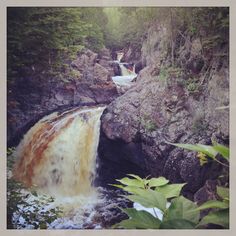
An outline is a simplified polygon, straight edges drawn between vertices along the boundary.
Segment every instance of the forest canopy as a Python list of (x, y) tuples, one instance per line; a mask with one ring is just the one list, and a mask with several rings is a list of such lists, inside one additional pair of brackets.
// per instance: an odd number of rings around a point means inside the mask
[(47, 72), (51, 70), (58, 70), (63, 60), (73, 59), (80, 50), (85, 47), (97, 52), (105, 46), (113, 50), (121, 49), (129, 45), (140, 50), (149, 26), (153, 24), (158, 24), (162, 23), (169, 24), (170, 34), (170, 47), (174, 50), (173, 42), (179, 33), (183, 34), (188, 31), (192, 36), (196, 35), (207, 38), (208, 42), (214, 46), (225, 42), (228, 37), (229, 17), (229, 9), (212, 7), (204, 8), (182, 8), (138, 7), (103, 8), (93, 7), (69, 8), (63, 7), (8, 7), (7, 12), (7, 37), (8, 69), (8, 78), (19, 76), (27, 76), (36, 71), (41, 72)]

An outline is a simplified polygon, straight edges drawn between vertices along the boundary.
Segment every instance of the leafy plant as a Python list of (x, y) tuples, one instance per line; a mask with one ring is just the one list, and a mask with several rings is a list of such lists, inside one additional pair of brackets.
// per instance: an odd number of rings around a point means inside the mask
[[(131, 178), (127, 177), (116, 180), (121, 183), (111, 185), (120, 188), (129, 193), (129, 194), (123, 196), (136, 204), (140, 204), (143, 208), (142, 210), (131, 208), (121, 209), (129, 218), (113, 225), (113, 228), (140, 229), (186, 229), (201, 228), (207, 224), (211, 223), (220, 225), (225, 228), (228, 228), (228, 220), (227, 215), (229, 203), (229, 197), (227, 189), (222, 187), (217, 187), (217, 192), (222, 201), (208, 201), (199, 207), (193, 202), (180, 195), (180, 193), (185, 183), (179, 184), (170, 184), (168, 180), (163, 177), (147, 179), (148, 178), (143, 179), (136, 175), (128, 174)], [(219, 210), (211, 212), (200, 220), (200, 210), (214, 208)], [(225, 219), (221, 219), (224, 215)]]
[(181, 68), (175, 67), (171, 66), (173, 67), (162, 67), (160, 70), (160, 72), (158, 76), (158, 79), (162, 81), (166, 81), (169, 77), (174, 78), (178, 78), (182, 76), (183, 72)]
[[(185, 144), (173, 143), (167, 142), (167, 143), (175, 146), (193, 151), (197, 151), (198, 153), (198, 158), (200, 155), (200, 158), (204, 156), (204, 160), (206, 161), (204, 154), (205, 155), (209, 156), (208, 157), (224, 166), (229, 167), (228, 165), (229, 159), (229, 155), (230, 153), (229, 148), (214, 141), (212, 141), (213, 145), (208, 145), (198, 144), (192, 145), (194, 144)], [(224, 163), (217, 159), (217, 155), (219, 154), (227, 163), (227, 164)], [(204, 155), (202, 155), (203, 153)]]
[(151, 132), (157, 129), (158, 127), (156, 123), (157, 122), (154, 122), (149, 116), (145, 116), (141, 118), (140, 121), (140, 122), (144, 128), (147, 132)]
[[(217, 186), (217, 193), (220, 200), (211, 200), (206, 202), (197, 209), (199, 210), (203, 210), (211, 208), (217, 210), (212, 211), (201, 220), (197, 227), (211, 223), (215, 224), (220, 225), (225, 228), (229, 228), (229, 189), (224, 187)], [(212, 145), (195, 144), (195, 145), (190, 144), (186, 144), (168, 143), (181, 148), (187, 149), (193, 151), (197, 151), (198, 153), (197, 157), (199, 158), (201, 166), (208, 162), (207, 156), (213, 160), (219, 163), (224, 166), (228, 167), (229, 161), (230, 152), (229, 148), (216, 142), (212, 139)], [(225, 160), (227, 164), (224, 163), (217, 159), (218, 154)]]
[(215, 210), (213, 212), (212, 210), (209, 214), (202, 218), (198, 225), (198, 227), (211, 223), (219, 225), (223, 227), (224, 228), (229, 228), (229, 189), (224, 187), (217, 186), (217, 193), (220, 199), (221, 200), (211, 200), (206, 202), (196, 209), (201, 210), (210, 209), (210, 208)]
[(197, 207), (197, 205), (184, 197), (180, 195), (181, 190), (185, 183), (179, 184), (170, 184), (168, 180), (163, 177), (147, 179), (148, 178), (143, 179), (136, 175), (131, 175), (130, 173), (131, 178), (126, 177), (117, 181), (123, 185), (112, 185), (125, 190), (130, 194), (123, 197), (125, 197), (133, 202), (139, 203), (140, 204), (148, 209), (152, 208), (154, 215), (148, 212), (143, 210), (139, 211), (133, 208), (122, 209), (129, 217), (129, 219), (123, 221), (113, 226), (119, 228), (129, 228), (127, 229), (135, 228), (144, 229), (151, 228), (155, 229), (176, 228), (193, 228), (197, 225), (200, 216), (199, 211), (194, 211)]
[(62, 64), (63, 61), (73, 60), (77, 57), (77, 53), (84, 47), (89, 47), (90, 49), (98, 51), (103, 48), (104, 44), (103, 31), (107, 20), (102, 8), (93, 8), (41, 7), (9, 7), (7, 10), (7, 37), (8, 45), (7, 49), (8, 61), (8, 79), (15, 79), (21, 76), (31, 76), (31, 73), (40, 72), (47, 72), (51, 76), (50, 70), (58, 71), (58, 67), (54, 67), (55, 63)]

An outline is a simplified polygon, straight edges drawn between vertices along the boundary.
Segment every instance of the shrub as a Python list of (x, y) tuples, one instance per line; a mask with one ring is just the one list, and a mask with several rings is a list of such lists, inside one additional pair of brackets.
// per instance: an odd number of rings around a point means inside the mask
[[(136, 175), (129, 174), (132, 178), (126, 177), (117, 181), (122, 184), (113, 184), (113, 186), (120, 188), (129, 193), (129, 195), (124, 195), (124, 197), (135, 203), (141, 204), (145, 210), (139, 210), (132, 208), (120, 209), (130, 217), (112, 226), (114, 228), (139, 229), (188, 229), (201, 228), (207, 224), (211, 223), (219, 225), (225, 228), (229, 228), (229, 192), (227, 188), (217, 187), (217, 192), (221, 200), (217, 201), (208, 201), (199, 207), (193, 202), (180, 195), (181, 190), (185, 183), (179, 184), (170, 184), (168, 180), (163, 177), (147, 179), (148, 178), (143, 179)], [(213, 208), (217, 210), (211, 212), (200, 220), (200, 210), (203, 210)], [(153, 210), (153, 214), (149, 213), (151, 208)]]

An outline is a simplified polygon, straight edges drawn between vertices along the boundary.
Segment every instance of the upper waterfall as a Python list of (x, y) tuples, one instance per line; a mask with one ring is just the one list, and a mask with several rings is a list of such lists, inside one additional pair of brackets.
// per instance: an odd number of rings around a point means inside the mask
[(122, 87), (125, 89), (129, 88), (132, 84), (132, 82), (137, 76), (137, 74), (135, 72), (135, 65), (133, 65), (130, 63), (121, 63), (121, 60), (124, 55), (124, 53), (122, 52), (117, 52), (117, 59), (116, 63), (118, 63), (121, 71), (121, 76), (113, 76), (112, 79), (115, 84), (116, 84), (117, 88), (122, 90), (121, 86)]
[(16, 152), (17, 158), (17, 162), (14, 169), (14, 177), (18, 180), (22, 182), (27, 186), (35, 186), (42, 191), (52, 195), (68, 196), (72, 196), (80, 194), (87, 194), (93, 191), (92, 181), (95, 174), (96, 162), (97, 148), (99, 140), (100, 128), (100, 117), (105, 107), (98, 107), (96, 108), (77, 108), (61, 113), (56, 112), (43, 118), (28, 131), (19, 145)]

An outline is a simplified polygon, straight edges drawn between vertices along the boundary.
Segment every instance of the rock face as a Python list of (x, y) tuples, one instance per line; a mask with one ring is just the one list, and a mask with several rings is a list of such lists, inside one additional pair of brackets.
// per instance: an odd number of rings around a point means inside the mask
[(104, 49), (99, 55), (89, 50), (83, 50), (71, 64), (73, 74), (65, 78), (58, 76), (51, 78), (45, 78), (44, 75), (36, 75), (31, 78), (18, 78), (13, 82), (8, 82), (8, 128), (7, 132), (9, 145), (15, 144), (19, 140), (20, 136), (42, 116), (56, 110), (67, 107), (72, 106), (103, 104), (108, 104), (118, 96), (115, 84), (112, 82), (111, 78), (113, 70), (109, 63), (111, 59), (108, 51)]
[[(211, 144), (211, 138), (225, 144), (229, 142), (229, 109), (218, 109), (218, 107), (229, 105), (229, 80), (228, 57), (220, 58), (202, 54), (201, 40), (197, 39), (191, 41), (187, 40), (177, 49), (176, 67), (171, 67), (170, 57), (167, 53), (167, 43), (168, 31), (163, 27), (158, 27), (150, 30), (142, 49), (142, 60), (147, 66), (139, 72), (136, 84), (123, 95), (119, 97), (108, 106), (102, 117), (102, 132), (99, 153), (101, 163), (114, 163), (114, 168), (121, 163), (129, 163), (133, 168), (129, 168), (127, 173), (134, 173), (136, 165), (137, 171), (143, 175), (159, 176), (163, 175), (173, 182), (187, 182), (185, 189), (186, 195), (193, 199), (193, 194), (204, 184), (207, 179), (215, 179), (219, 173), (221, 166), (211, 162), (201, 167), (195, 153), (174, 147), (166, 142), (181, 143), (196, 143)], [(227, 55), (227, 49), (222, 49), (223, 53)], [(123, 175), (117, 171), (115, 177)]]

